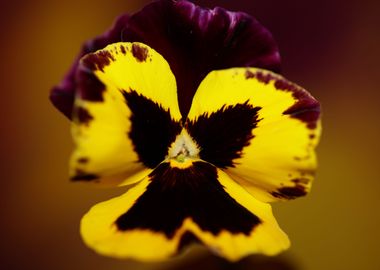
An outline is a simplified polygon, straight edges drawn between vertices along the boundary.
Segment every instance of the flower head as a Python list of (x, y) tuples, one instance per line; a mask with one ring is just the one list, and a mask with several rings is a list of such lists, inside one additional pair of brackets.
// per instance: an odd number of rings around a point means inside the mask
[(52, 91), (53, 103), (68, 116), (72, 114), (74, 139), (76, 146), (70, 162), (70, 173), (73, 180), (112, 183), (118, 185), (134, 185), (123, 195), (95, 206), (82, 218), (81, 233), (85, 242), (99, 253), (116, 257), (146, 260), (160, 260), (174, 255), (193, 242), (202, 243), (215, 253), (233, 261), (251, 253), (276, 254), (289, 247), (289, 241), (274, 219), (268, 202), (291, 199), (306, 195), (310, 188), (316, 165), (314, 149), (318, 141), (320, 130), (318, 102), (303, 89), (270, 70), (278, 70), (279, 59), (276, 47), (269, 33), (252, 18), (244, 13), (233, 13), (220, 8), (209, 10), (198, 7), (186, 1), (157, 1), (133, 16), (122, 16), (111, 31), (85, 46), (81, 56), (61, 85)]

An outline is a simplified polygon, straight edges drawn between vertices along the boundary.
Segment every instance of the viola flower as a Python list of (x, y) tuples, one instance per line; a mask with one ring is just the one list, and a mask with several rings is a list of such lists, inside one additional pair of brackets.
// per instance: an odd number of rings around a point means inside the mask
[(56, 107), (72, 120), (73, 135), (76, 146), (70, 162), (70, 176), (76, 181), (100, 182), (130, 187), (124, 195), (96, 205), (81, 220), (81, 234), (86, 244), (100, 254), (122, 258), (133, 258), (148, 261), (161, 260), (175, 255), (194, 242), (203, 244), (216, 254), (233, 261), (253, 253), (274, 255), (290, 247), (288, 237), (279, 227), (273, 215), (269, 202), (292, 199), (305, 195), (309, 192), (316, 165), (314, 149), (320, 136), (319, 103), (305, 90), (272, 71), (279, 71), (279, 56), (277, 48), (269, 32), (248, 15), (240, 12), (230, 12), (221, 8), (205, 9), (186, 1), (173, 1), (163, 0), (152, 3), (131, 17), (126, 15), (119, 18), (111, 30), (85, 45), (78, 59), (59, 87), (53, 89), (51, 97)]

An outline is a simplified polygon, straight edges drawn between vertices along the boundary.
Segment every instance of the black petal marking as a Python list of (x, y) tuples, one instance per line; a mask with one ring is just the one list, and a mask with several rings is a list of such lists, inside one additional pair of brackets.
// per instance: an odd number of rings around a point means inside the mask
[(132, 52), (133, 56), (137, 59), (138, 62), (145, 62), (148, 56), (148, 49), (139, 45), (134, 43), (132, 46)]
[(256, 78), (255, 77), (255, 73), (251, 72), (250, 70), (246, 70), (245, 74), (245, 78), (248, 79)]
[(275, 76), (269, 73), (265, 73), (259, 72), (254, 73), (247, 69), (245, 75), (246, 79), (250, 79), (255, 78), (262, 83), (267, 84), (271, 81), (274, 81), (274, 87), (278, 90), (286, 91), (292, 93), (292, 95), (297, 101), (295, 104), (283, 112), (284, 115), (288, 115), (301, 121), (307, 124), (308, 129), (314, 129), (317, 127), (317, 123), (320, 116), (320, 106), (319, 102), (312, 97), (309, 93), (297, 85), (290, 82), (285, 79)]
[(76, 77), (77, 85), (77, 91), (79, 92), (82, 99), (90, 101), (99, 102), (103, 101), (103, 93), (106, 88), (105, 86), (94, 73), (95, 69), (96, 70), (104, 71), (104, 67), (110, 65), (111, 62), (115, 60), (111, 53), (107, 51), (100, 51), (96, 53), (92, 53), (88, 54), (82, 58), (81, 63), (77, 71)]
[(193, 122), (188, 122), (187, 126), (189, 133), (195, 140), (201, 148), (200, 155), (201, 159), (209, 162), (220, 168), (234, 167), (234, 159), (240, 158), (242, 153), (242, 149), (250, 144), (250, 140), (254, 137), (252, 131), (260, 120), (258, 117), (258, 112), (261, 108), (251, 106), (248, 102), (232, 106), (224, 106), (219, 110), (209, 115), (205, 114), (201, 115), (198, 119)]
[(272, 195), (273, 196), (280, 199), (294, 199), (307, 195), (307, 193), (306, 189), (303, 185), (299, 184), (297, 184), (293, 187), (283, 187), (274, 192), (271, 193)]
[(136, 152), (138, 155), (140, 161), (149, 168), (155, 168), (158, 164), (164, 160), (168, 152), (169, 147), (181, 130), (181, 127), (179, 123), (172, 120), (169, 110), (163, 109), (160, 105), (145, 97), (139, 94), (135, 91), (131, 89), (128, 93), (127, 91), (122, 91), (127, 104), (132, 113), (130, 118), (131, 124), (131, 131), (127, 134), (132, 141)]
[(253, 79), (253, 78), (257, 79), (260, 83), (267, 84), (272, 80), (277, 80), (277, 78), (271, 74), (269, 73), (263, 73), (259, 71), (257, 72), (253, 72), (248, 69), (247, 69), (245, 73), (245, 78), (248, 79)]
[(160, 164), (150, 175), (151, 181), (145, 192), (135, 203), (129, 211), (119, 217), (115, 222), (118, 230), (123, 231), (138, 229), (146, 229), (163, 233), (169, 238), (173, 237), (176, 231), (182, 224), (186, 218), (190, 218), (204, 231), (210, 232), (214, 235), (218, 235), (222, 230), (226, 230), (233, 234), (243, 233), (248, 236), (256, 226), (261, 223), (260, 219), (235, 201), (224, 189), (217, 179), (217, 172), (215, 167), (205, 162), (195, 162), (192, 166), (186, 169), (173, 168), (167, 163)]
[(123, 45), (121, 45), (120, 48), (121, 53), (124, 55), (126, 55), (127, 51), (127, 48)]
[(277, 89), (291, 92), (294, 98), (298, 100), (295, 104), (282, 113), (285, 115), (289, 115), (293, 118), (295, 118), (307, 124), (308, 129), (315, 129), (320, 116), (320, 105), (318, 101), (313, 98), (310, 94), (297, 85), (290, 82), (284, 79), (276, 79), (274, 86)]
[(80, 163), (85, 164), (89, 162), (89, 159), (86, 157), (82, 157), (78, 159), (77, 162)]
[(82, 58), (82, 64), (86, 67), (93, 71), (97, 70), (104, 71), (104, 67), (108, 66), (113, 61), (115, 61), (115, 59), (109, 51), (98, 51), (100, 52), (92, 53), (88, 54)]
[(94, 174), (88, 173), (80, 169), (77, 169), (76, 171), (76, 175), (71, 178), (72, 181), (91, 181), (99, 179), (99, 176)]
[(88, 110), (82, 107), (76, 107), (75, 110), (76, 117), (80, 124), (88, 125), (94, 118), (93, 117), (89, 112)]
[(103, 92), (104, 92), (106, 88), (104, 84), (100, 81), (92, 71), (84, 67), (80, 67), (77, 74), (77, 88), (81, 98), (85, 100), (96, 102), (101, 102), (104, 100), (103, 97)]

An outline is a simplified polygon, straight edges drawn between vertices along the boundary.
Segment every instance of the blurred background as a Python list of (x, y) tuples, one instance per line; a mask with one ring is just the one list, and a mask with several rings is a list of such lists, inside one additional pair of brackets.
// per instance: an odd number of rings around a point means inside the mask
[(130, 261), (121, 261), (98, 256), (83, 245), (78, 231), (80, 218), (94, 204), (123, 193), (116, 189), (106, 190), (69, 182), (67, 175), (67, 162), (72, 147), (69, 122), (47, 101), (50, 87), (59, 82), (79, 50), (83, 41), (101, 33), (111, 25), (115, 17), (124, 12), (136, 12), (150, 1), (128, 0), (102, 1), (98, 0), (34, 1), (15, 0), (0, 2), (1, 44), (0, 78), (2, 97), (0, 109), (1, 127), (0, 246), (0, 269), (108, 269), (167, 269), (171, 270), (190, 269), (254, 269), (259, 270), (380, 269), (380, 219), (379, 215), (380, 197), (379, 156), (380, 120), (379, 92), (380, 1), (299, 0), (285, 1), (268, 0), (194, 1), (199, 4), (212, 7), (216, 5), (233, 10), (241, 10), (252, 14), (273, 33), (279, 45), (283, 63), (283, 75), (308, 89), (323, 105), (323, 136), (318, 150), (321, 165), (311, 195), (291, 202), (274, 204), (274, 213), (282, 227), (293, 243), (290, 250), (275, 258), (249, 257), (238, 263), (231, 264), (212, 256), (203, 248), (196, 248), (187, 255), (166, 263), (146, 264)]

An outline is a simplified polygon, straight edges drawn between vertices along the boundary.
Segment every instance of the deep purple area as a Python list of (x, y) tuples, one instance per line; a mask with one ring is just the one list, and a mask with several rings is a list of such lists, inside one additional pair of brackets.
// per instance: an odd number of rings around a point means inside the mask
[(194, 93), (203, 79), (210, 71), (224, 68), (248, 66), (263, 68), (276, 72), (280, 71), (280, 59), (277, 46), (271, 34), (250, 15), (240, 12), (230, 12), (218, 7), (212, 10), (199, 7), (187, 1), (161, 0), (148, 5), (141, 11), (131, 16), (124, 15), (119, 18), (111, 29), (104, 34), (84, 44), (72, 67), (61, 83), (51, 91), (51, 100), (56, 107), (69, 118), (71, 118), (74, 96), (77, 89), (76, 75), (80, 58), (86, 54), (104, 48), (106, 45), (121, 41), (128, 42), (142, 42), (159, 52), (168, 61), (177, 81), (179, 105), (183, 116), (186, 116), (190, 107)]

